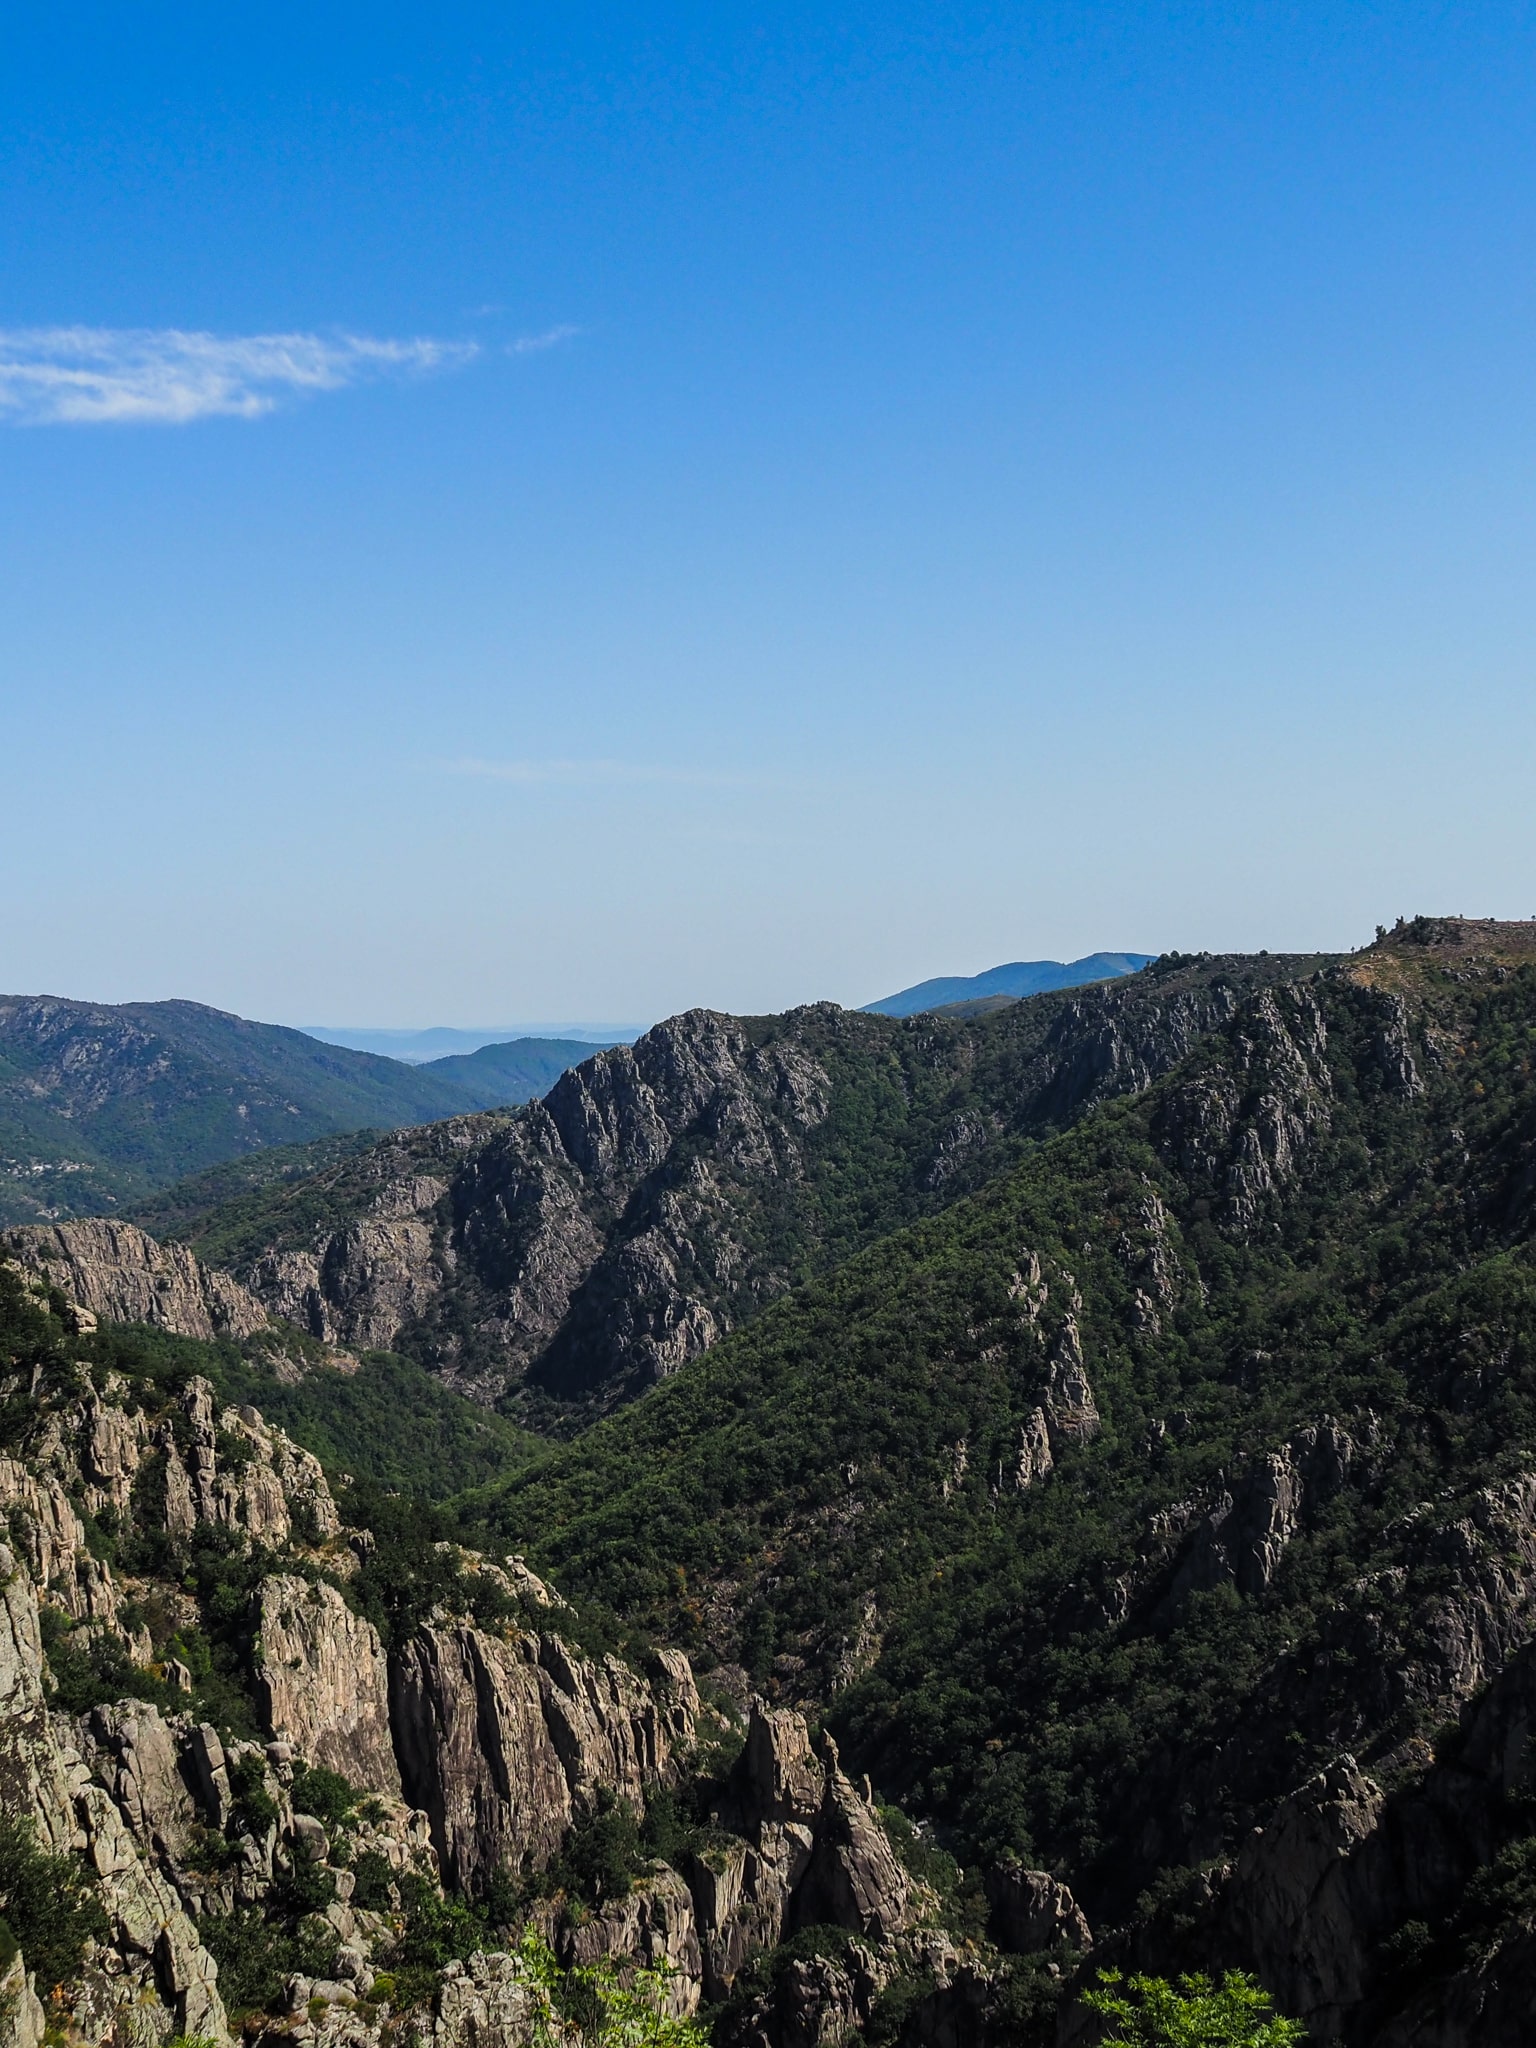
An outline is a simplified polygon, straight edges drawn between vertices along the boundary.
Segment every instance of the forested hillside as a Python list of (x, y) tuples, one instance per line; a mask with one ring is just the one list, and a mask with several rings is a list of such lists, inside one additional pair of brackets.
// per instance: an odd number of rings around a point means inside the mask
[[(1351, 961), (1254, 996), (1141, 1100), (1108, 1104), (981, 1193), (876, 1246), (763, 1315), (688, 1371), (476, 1503), (475, 1514), (562, 1581), (784, 1698), (823, 1706), (856, 1764), (943, 1829), (963, 1860), (1014, 1855), (1066, 1875), (1094, 1921), (1172, 1918), (1157, 1939), (1195, 1954), (1256, 1958), (1291, 2004), (1358, 2039), (1386, 2040), (1429, 1976), (1463, 1969), (1519, 1932), (1527, 1842), (1519, 1747), (1501, 1763), (1489, 1746), (1530, 1683), (1524, 1646), (1536, 1621), (1536, 933), (1422, 921)], [(1279, 1873), (1240, 1865), (1249, 1831), (1316, 1776), (1309, 1826), (1356, 1862), (1343, 1961), (1325, 1965), (1250, 1924)]]

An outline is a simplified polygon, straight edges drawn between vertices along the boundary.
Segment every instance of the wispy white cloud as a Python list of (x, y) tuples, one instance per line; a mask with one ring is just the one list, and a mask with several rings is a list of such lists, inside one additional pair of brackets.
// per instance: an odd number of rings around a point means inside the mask
[(451, 774), (523, 786), (552, 785), (573, 787), (662, 785), (700, 789), (736, 789), (781, 790), (802, 786), (777, 777), (658, 764), (635, 763), (609, 759), (490, 760), (463, 757), (440, 764)]
[(0, 331), (0, 418), (21, 424), (183, 424), (214, 416), (256, 418), (271, 411), (287, 398), (334, 390), (379, 375), (416, 375), (460, 366), (479, 352), (475, 343), (298, 333), (226, 337), (198, 331), (72, 327)]
[(584, 330), (574, 325), (557, 325), (537, 334), (518, 337), (509, 344), (509, 352), (520, 355), (544, 351), (580, 334)]

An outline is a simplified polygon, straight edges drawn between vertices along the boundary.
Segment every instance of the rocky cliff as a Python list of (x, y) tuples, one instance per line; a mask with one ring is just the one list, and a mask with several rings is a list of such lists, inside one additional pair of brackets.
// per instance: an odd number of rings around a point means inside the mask
[[(346, 1525), (318, 1462), (249, 1408), (220, 1407), (209, 1383), (92, 1370), (80, 1314), (22, 1268), (0, 1264), (0, 1321), (11, 1370), (0, 1386), (6, 1453), (0, 1457), (0, 1799), (0, 1898), (21, 1939), (0, 2028), (9, 2048), (37, 2048), (46, 2030), (74, 2041), (262, 2038), (367, 2044), (414, 2037), (438, 2048), (518, 2048), (585, 2036), (550, 2003), (560, 1983), (605, 1985), (677, 2022), (810, 1915), (858, 1935), (875, 1986), (897, 1970), (912, 1923), (910, 1890), (874, 1813), (797, 1721), (757, 1710), (741, 1764), (720, 1783), (711, 1834), (685, 1828), (667, 1862), (632, 1851), (589, 1895), (580, 1841), (635, 1822), (658, 1798), (709, 1796), (694, 1755), (702, 1735), (730, 1738), (731, 1715), (703, 1709), (687, 1657), (660, 1649), (645, 1672), (567, 1639), (572, 1610), (520, 1561)], [(742, 1864), (754, 1909), (714, 1877), (720, 1852)], [(36, 1911), (40, 1883), (61, 1905), (55, 1926)], [(54, 1960), (55, 1980), (39, 1976), (28, 1944)]]
[(1166, 962), (1119, 985), (1033, 999), (979, 1020), (891, 1019), (818, 1006), (759, 1021), (694, 1011), (570, 1070), (542, 1100), (489, 1131), (404, 1134), (327, 1177), (318, 1205), (290, 1196), (266, 1215), (205, 1219), (193, 1241), (224, 1261), (272, 1312), (335, 1344), (402, 1348), (486, 1402), (521, 1384), (528, 1414), (557, 1421), (560, 1404), (608, 1405), (668, 1376), (800, 1279), (996, 1174), (1028, 1139), (1072, 1121), (1098, 1100), (1143, 1090), (1233, 1012), (1245, 991), (1281, 980), (1298, 962), (1265, 958)]
[(100, 1219), (19, 1228), (0, 1234), (0, 1250), (18, 1264), (44, 1276), (92, 1319), (148, 1324), (181, 1335), (205, 1339), (226, 1335), (238, 1338), (269, 1328), (271, 1320), (263, 1304), (229, 1275), (209, 1267), (179, 1244), (161, 1244), (131, 1224)]

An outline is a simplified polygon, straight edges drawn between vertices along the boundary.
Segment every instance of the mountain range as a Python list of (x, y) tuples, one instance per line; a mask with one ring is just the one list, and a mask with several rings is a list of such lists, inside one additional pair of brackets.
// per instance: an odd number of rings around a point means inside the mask
[(306, 1035), (324, 1042), (416, 1064), (430, 1063), (451, 1055), (472, 1053), (490, 1045), (504, 1045), (514, 1041), (547, 1040), (578, 1043), (588, 1049), (637, 1038), (646, 1026), (638, 1024), (567, 1023), (474, 1029), (438, 1026), (421, 1029), (311, 1026), (300, 1027)]
[(217, 2042), (303, 2031), (320, 2048), (384, 2048), (404, 2023), (435, 2048), (526, 2048), (624, 1994), (652, 1999), (646, 2039), (764, 2048), (863, 2040), (908, 2048), (1076, 2048), (1103, 2035), (1086, 2003), (1100, 1972), (1250, 1972), (1279, 2011), (1339, 2048), (1514, 2048), (1528, 2039), (1536, 1980), (1536, 926), (1419, 917), (1352, 955), (1164, 956), (1136, 973), (987, 1008), (892, 1017), (817, 1006), (757, 1020), (696, 1010), (580, 1062), (534, 1103), (291, 1146), (273, 1179), (227, 1163), (164, 1192), (141, 1222), (63, 1221), (0, 1241), (0, 1491), (12, 1546), (0, 1648), (0, 1771), (8, 1810), (36, 1814), (53, 1897), (101, 1907), (97, 1949), (24, 1904), (44, 1883), (0, 1829), (0, 1881), (26, 1966), (98, 2038), (121, 2007)]
[(520, 1116), (456, 1119), (395, 1133), (329, 1166), (322, 1175), (181, 1214), (176, 1234), (201, 1256), (231, 1271), (275, 1314), (334, 1345), (387, 1347), (416, 1358), (476, 1397), (560, 1427), (666, 1376), (789, 1289), (993, 1177), (1092, 1102), (1144, 1086), (1226, 1016), (1243, 995), (1315, 964), (1276, 954), (1259, 959), (1166, 961), (1156, 971), (1045, 997), (976, 1019), (930, 1016), (901, 1020), (818, 1005), (759, 1020), (694, 1010), (580, 1064)]
[(545, 1091), (562, 1069), (593, 1050), (583, 1041), (526, 1040), (415, 1066), (321, 1043), (301, 1033), (181, 1001), (104, 1005), (46, 997), (0, 997), (0, 1222), (113, 1212), (206, 1167), (348, 1130), (386, 1128), (529, 1099)]
[(934, 977), (863, 1007), (870, 1013), (902, 1017), (987, 999), (1016, 999), (1090, 984), (1137, 972), (1148, 965), (1155, 956), (1127, 953), (1099, 952), (1070, 963), (1039, 961), (1007, 963), (973, 976)]

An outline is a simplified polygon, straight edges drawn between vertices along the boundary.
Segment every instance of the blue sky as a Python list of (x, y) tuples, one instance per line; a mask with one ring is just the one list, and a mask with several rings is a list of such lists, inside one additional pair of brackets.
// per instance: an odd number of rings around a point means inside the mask
[(7, 739), (3, 985), (115, 999), (183, 994), (267, 1018), (412, 1025), (863, 1001), (928, 975), (1102, 948), (1347, 946), (1401, 912), (1535, 913), (1536, 16), (1528, 5), (1191, 6), (345, 7), (288, 8), (13, 6), (0, 30), (0, 675)]

